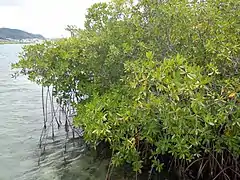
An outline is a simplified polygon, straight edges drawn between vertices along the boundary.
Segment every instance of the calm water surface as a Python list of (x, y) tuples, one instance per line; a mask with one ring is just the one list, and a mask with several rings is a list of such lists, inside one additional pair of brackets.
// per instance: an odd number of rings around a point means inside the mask
[[(11, 68), (11, 63), (18, 61), (18, 53), (21, 51), (22, 45), (0, 45), (0, 180), (50, 180), (54, 179), (58, 180), (77, 180), (104, 179), (106, 170), (106, 162), (100, 162), (96, 161), (90, 156), (84, 155), (83, 151), (84, 147), (83, 143), (74, 144), (70, 143), (67, 144), (67, 153), (64, 153), (63, 144), (65, 138), (62, 132), (56, 133), (58, 141), (53, 142), (51, 140), (46, 148), (45, 159), (43, 157), (39, 166), (38, 163), (40, 152), (38, 145), (39, 138), (42, 130), (42, 120), (41, 93), (41, 87), (27, 80), (26, 77), (19, 77), (16, 79), (11, 78), (12, 71)], [(68, 163), (64, 163), (64, 157)]]

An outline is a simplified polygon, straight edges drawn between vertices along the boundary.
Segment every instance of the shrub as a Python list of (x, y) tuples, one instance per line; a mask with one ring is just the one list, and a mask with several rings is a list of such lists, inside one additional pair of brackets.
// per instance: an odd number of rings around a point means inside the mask
[[(21, 69), (21, 73), (28, 75), (29, 79), (44, 86), (53, 86), (56, 98), (61, 102), (68, 100), (73, 94), (78, 100), (71, 103), (77, 110), (77, 115), (74, 120), (75, 125), (83, 128), (85, 140), (95, 145), (100, 141), (105, 141), (109, 143), (113, 153), (112, 165), (120, 165), (127, 162), (132, 164), (135, 171), (141, 172), (142, 167), (150, 162), (151, 167), (161, 171), (164, 166), (176, 167), (181, 170), (183, 176), (192, 167), (195, 178), (204, 177), (230, 179), (239, 178), (240, 133), (240, 119), (239, 50), (240, 24), (239, 19), (240, 5), (238, 0), (181, 1), (174, 0), (164, 1), (141, 0), (134, 4), (131, 0), (116, 0), (109, 3), (97, 3), (90, 8), (86, 17), (85, 29), (79, 30), (74, 29), (74, 37), (54, 42), (46, 42), (42, 44), (25, 47), (18, 63), (12, 66)], [(170, 157), (172, 166), (161, 159), (165, 155)], [(81, 100), (82, 95), (88, 95), (87, 100)]]

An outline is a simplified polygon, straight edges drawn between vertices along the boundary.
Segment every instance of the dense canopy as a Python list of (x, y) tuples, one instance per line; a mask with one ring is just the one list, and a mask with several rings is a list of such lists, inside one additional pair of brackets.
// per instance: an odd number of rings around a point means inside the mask
[[(134, 171), (141, 172), (142, 167), (150, 164), (151, 168), (160, 171), (164, 168), (176, 168), (180, 170), (182, 176), (189, 174), (189, 168), (195, 178), (203, 177), (208, 178), (239, 179), (240, 130), (240, 0), (209, 0), (205, 1), (171, 0), (162, 1), (156, 0), (140, 0), (136, 2), (129, 0), (115, 0), (109, 3), (97, 3), (88, 9), (84, 29), (68, 28), (72, 33), (72, 37), (54, 42), (49, 42), (25, 47), (20, 57), (20, 61), (12, 66), (16, 68), (20, 68), (20, 72), (28, 76), (30, 80), (44, 86), (53, 86), (54, 94), (60, 104), (68, 102), (77, 109), (77, 115), (74, 120), (75, 125), (84, 129), (84, 137), (86, 141), (94, 145), (101, 141), (109, 142), (112, 152), (112, 165), (119, 165), (126, 163), (131, 163)], [(162, 156), (170, 157), (168, 161), (163, 160)], [(88, 99), (82, 99), (83, 95), (88, 95)]]

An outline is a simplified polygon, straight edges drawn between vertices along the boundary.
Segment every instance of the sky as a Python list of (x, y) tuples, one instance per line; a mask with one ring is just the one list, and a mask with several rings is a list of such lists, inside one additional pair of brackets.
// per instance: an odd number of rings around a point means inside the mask
[(106, 1), (108, 0), (0, 0), (0, 27), (20, 29), (28, 32), (37, 34), (41, 34), (47, 38), (54, 38), (65, 37), (69, 35), (69, 34), (65, 29), (67, 25), (75, 25), (81, 28), (84, 26), (84, 21), (87, 10), (93, 3)]

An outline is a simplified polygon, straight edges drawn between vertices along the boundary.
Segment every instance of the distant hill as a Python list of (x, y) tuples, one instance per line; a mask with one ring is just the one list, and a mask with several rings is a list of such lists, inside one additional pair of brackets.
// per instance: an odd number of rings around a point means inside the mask
[(34, 34), (30, 33), (17, 29), (4, 28), (0, 28), (0, 39), (4, 40), (9, 38), (10, 39), (20, 40), (25, 39), (45, 39), (42, 35), (38, 34)]

